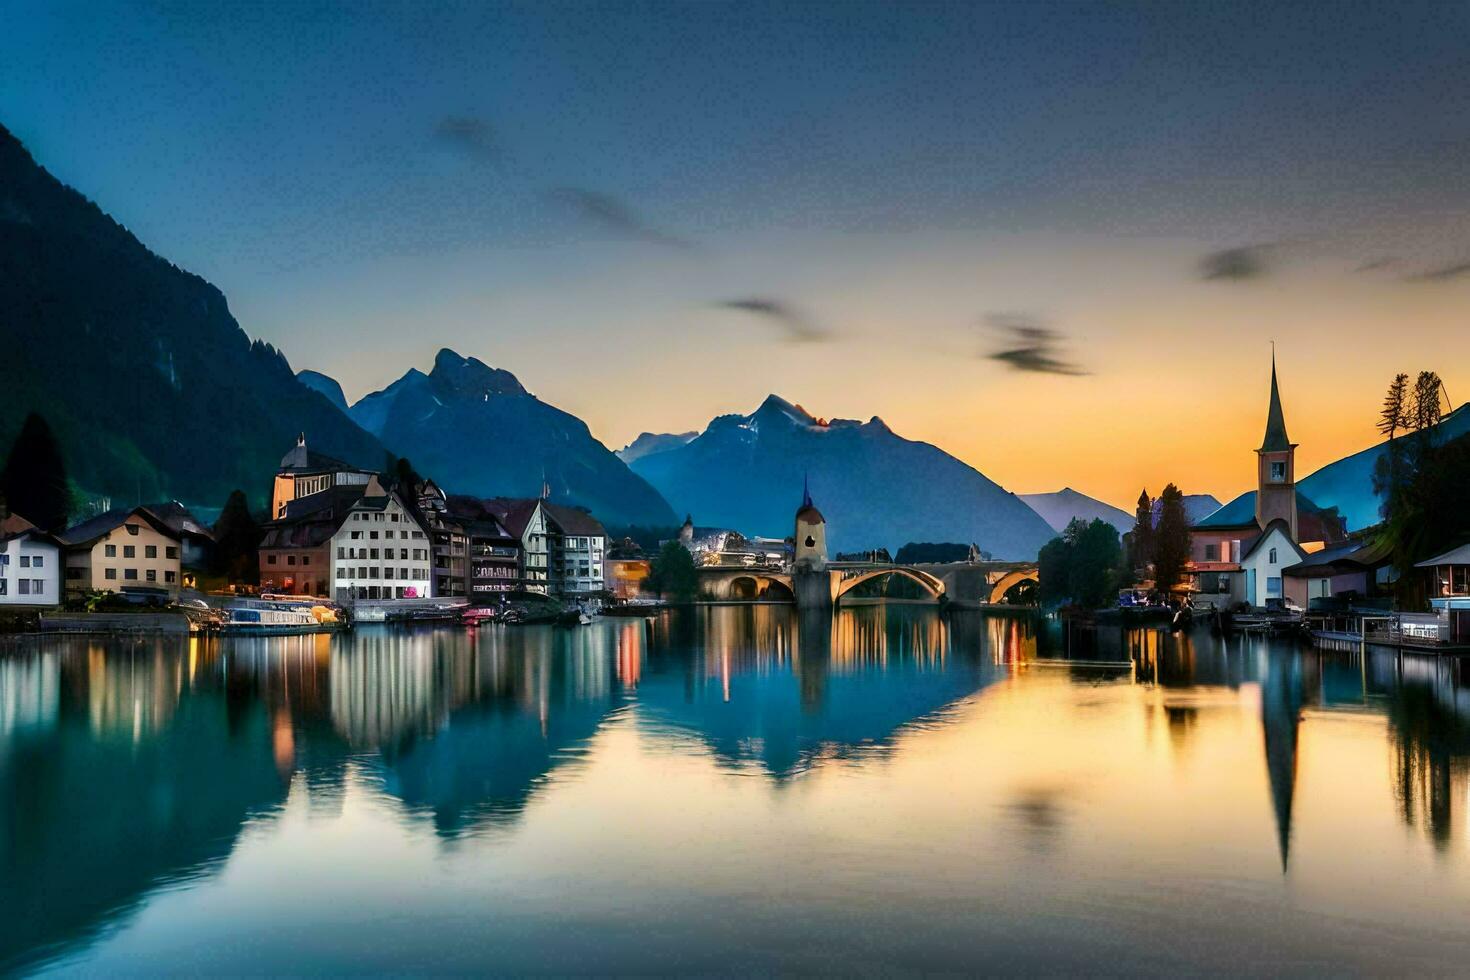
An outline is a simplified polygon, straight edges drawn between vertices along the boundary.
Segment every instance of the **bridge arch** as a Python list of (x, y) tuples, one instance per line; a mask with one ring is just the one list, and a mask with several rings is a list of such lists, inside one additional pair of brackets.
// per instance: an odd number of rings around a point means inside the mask
[(898, 576), (906, 578), (916, 583), (925, 590), (936, 600), (946, 592), (944, 581), (931, 574), (917, 569), (904, 566), (892, 566), (867, 569), (852, 575), (845, 575), (834, 583), (833, 596), (834, 603), (862, 583), (881, 577)]
[(1000, 604), (1006, 595), (1014, 586), (1030, 581), (1034, 586), (1038, 581), (1037, 569), (1031, 568), (1012, 570), (996, 580), (991, 588), (988, 601), (992, 604)]

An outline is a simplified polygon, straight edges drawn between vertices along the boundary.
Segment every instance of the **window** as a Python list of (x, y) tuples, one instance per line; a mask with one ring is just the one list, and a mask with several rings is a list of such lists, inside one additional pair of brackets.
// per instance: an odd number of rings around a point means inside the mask
[(304, 566), (310, 566), (310, 555), (303, 555), (301, 559), (301, 564)]
[(407, 560), (409, 556), (408, 549), (399, 549), (399, 554), (400, 560)]
[(353, 540), (359, 540), (361, 537), (361, 531), (350, 531), (350, 538)]
[(1270, 480), (1273, 482), (1285, 482), (1286, 465), (1284, 461), (1274, 461), (1270, 463)]
[(134, 524), (127, 524), (125, 526), (129, 535), (133, 536), (137, 536), (140, 530), (139, 526)]
[(40, 595), (44, 594), (44, 579), (33, 579), (31, 582), (33, 595)]
[(30, 595), (30, 579), (22, 578), (18, 580), (19, 587), (17, 592), (21, 595)]
[(346, 557), (346, 548), (339, 546), (337, 549), (337, 557), (340, 561)]
[(136, 547), (132, 545), (125, 545), (123, 548), (123, 558), (136, 558)]
[(1221, 549), (1219, 543), (1213, 543), (1204, 545), (1204, 559), (1211, 562), (1220, 560)]
[(380, 549), (374, 548), (369, 549), (369, 558), (375, 560), (379, 559), (379, 555)]
[(379, 538), (379, 532), (375, 530), (369, 532), (369, 539), (375, 540)]
[(117, 546), (113, 544), (108, 544), (104, 546), (104, 557), (113, 558), (117, 557)]
[(176, 573), (172, 570), (166, 570), (164, 573), (164, 579), (166, 583), (174, 583), (176, 580)]
[(293, 566), (297, 564), (297, 559), (295, 555), (288, 555), (286, 562), (288, 566)]
[(138, 579), (138, 570), (135, 568), (126, 568), (124, 571), (124, 579), (135, 581)]
[(1267, 577), (1267, 597), (1279, 597), (1282, 593), (1281, 589), (1282, 583), (1281, 576)]
[(0, 596), (8, 594), (8, 582), (5, 578), (0, 578)]
[(165, 557), (168, 559), (177, 559), (179, 556), (179, 549), (174, 546), (167, 546), (165, 550)]
[(277, 565), (277, 555), (273, 554), (269, 554), (267, 557), (267, 565)]
[(389, 529), (384, 532), (384, 539), (390, 539), (394, 538), (395, 534), (394, 530)]
[(146, 580), (150, 582), (157, 582), (157, 574), (156, 570), (151, 568), (146, 570)]
[(44, 556), (40, 555), (36, 555), (32, 557), (32, 568), (41, 568), (44, 564)]
[(157, 545), (147, 545), (145, 548), (145, 557), (149, 559), (157, 559)]
[(1218, 588), (1219, 594), (1228, 594), (1230, 591), (1230, 575), (1226, 574), (1220, 574), (1217, 579)]
[(104, 578), (108, 580), (117, 580), (117, 568), (108, 568), (104, 570)]
[(1268, 550), (1268, 563), (1275, 565), (1278, 561), (1278, 550), (1274, 547)]

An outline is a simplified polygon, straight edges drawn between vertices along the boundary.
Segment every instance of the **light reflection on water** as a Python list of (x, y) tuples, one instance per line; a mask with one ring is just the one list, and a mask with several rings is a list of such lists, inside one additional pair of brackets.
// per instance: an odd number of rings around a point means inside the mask
[(111, 972), (697, 972), (897, 970), (1265, 971), (1459, 969), (1470, 946), (1465, 810), (1470, 760), (1470, 694), (1460, 660), (1301, 651), (1256, 640), (1149, 631), (1086, 633), (1019, 619), (862, 607), (814, 624), (778, 607), (754, 607), (601, 622), (582, 629), (362, 629), (351, 635), (224, 640), (23, 640), (0, 646), (0, 967)]

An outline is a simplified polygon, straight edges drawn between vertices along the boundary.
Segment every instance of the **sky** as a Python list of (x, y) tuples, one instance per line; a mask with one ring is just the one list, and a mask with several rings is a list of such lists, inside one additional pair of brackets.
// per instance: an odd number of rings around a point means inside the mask
[(1470, 398), (1470, 5), (1386, 4), (709, 3), (0, 3), (0, 119), (52, 173), (92, 198), (154, 250), (221, 287), (245, 331), (281, 347), (293, 364), (337, 377), (352, 401), (431, 361), (442, 346), (513, 371), (538, 396), (581, 417), (613, 449), (644, 431), (700, 430), (717, 414), (752, 411), (773, 391), (823, 417), (882, 418), (900, 435), (937, 444), (1017, 493), (1072, 487), (1123, 507), (1168, 482), (1224, 500), (1253, 485), (1274, 341), (1286, 414), (1302, 474), (1371, 443), (1383, 390), (1396, 371), (1438, 370), (1455, 405)]

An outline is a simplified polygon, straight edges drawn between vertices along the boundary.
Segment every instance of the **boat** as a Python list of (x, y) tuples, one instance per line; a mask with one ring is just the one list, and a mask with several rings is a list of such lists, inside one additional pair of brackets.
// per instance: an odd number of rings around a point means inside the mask
[(468, 626), (476, 626), (484, 623), (493, 622), (498, 614), (494, 608), (472, 606), (464, 609), (460, 614), (461, 622)]
[(264, 635), (302, 634), (333, 631), (345, 628), (346, 623), (336, 607), (322, 600), (312, 598), (268, 597), (229, 600), (221, 608), (223, 619), (220, 624), (220, 632), (241, 634)]

